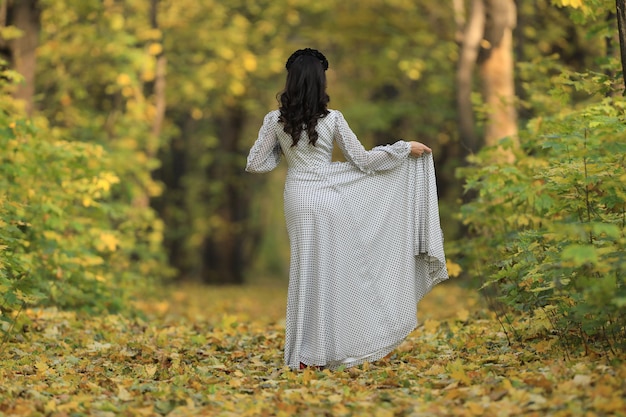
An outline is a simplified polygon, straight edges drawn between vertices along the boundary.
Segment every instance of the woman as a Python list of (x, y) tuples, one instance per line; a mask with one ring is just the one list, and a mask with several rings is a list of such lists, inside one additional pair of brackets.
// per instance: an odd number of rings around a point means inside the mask
[[(351, 130), (341, 112), (327, 109), (326, 78), (327, 60), (319, 51), (307, 48), (294, 52), (286, 63), (287, 77), (285, 89), (280, 96), (280, 107), (265, 116), (258, 138), (249, 153), (246, 170), (250, 172), (266, 172), (275, 168), (284, 154), (288, 167), (284, 195), (284, 207), (291, 252), (284, 361), (292, 370), (309, 366), (336, 368), (342, 365), (348, 367), (382, 358), (392, 351), (417, 326), (416, 303), (437, 283), (447, 279), (438, 210), (431, 149), (421, 143), (400, 141), (366, 151)], [(331, 162), (334, 143), (343, 153), (348, 162)]]

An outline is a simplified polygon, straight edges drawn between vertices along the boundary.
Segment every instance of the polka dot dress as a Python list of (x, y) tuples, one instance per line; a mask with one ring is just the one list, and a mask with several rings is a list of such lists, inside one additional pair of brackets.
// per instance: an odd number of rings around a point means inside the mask
[[(284, 193), (284, 209), (291, 251), (284, 359), (289, 368), (298, 369), (300, 363), (333, 369), (343, 365), (347, 367), (382, 358), (393, 350), (417, 326), (416, 305), (434, 285), (448, 278), (445, 262), (432, 155), (426, 154), (418, 158), (410, 156), (410, 144), (403, 141), (365, 151), (340, 112), (333, 110), (317, 124), (318, 139), (315, 146), (310, 144), (305, 132), (295, 147), (278, 121), (279, 113), (277, 109), (265, 116), (258, 138), (249, 153), (246, 170), (250, 172), (266, 172), (275, 168), (284, 154), (288, 167)], [(347, 162), (331, 162), (334, 143), (339, 146)]]

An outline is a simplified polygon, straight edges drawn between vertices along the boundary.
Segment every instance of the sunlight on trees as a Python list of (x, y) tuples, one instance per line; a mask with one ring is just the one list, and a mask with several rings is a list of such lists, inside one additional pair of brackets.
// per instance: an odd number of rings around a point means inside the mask
[[(537, 0), (527, 3), (481, 0), (446, 3), (400, 0), (286, 1), (96, 0), (0, 1), (0, 87), (7, 98), (0, 103), (0, 140), (3, 156), (0, 202), (0, 286), (6, 293), (3, 310), (18, 311), (21, 305), (37, 303), (98, 310), (123, 308), (129, 289), (173, 277), (200, 282), (240, 284), (264, 276), (285, 275), (286, 243), (280, 212), (280, 190), (281, 172), (266, 179), (248, 177), (243, 171), (245, 155), (256, 134), (263, 114), (276, 106), (275, 97), (285, 79), (284, 61), (293, 50), (310, 45), (324, 51), (331, 61), (328, 76), (332, 107), (341, 109), (367, 147), (403, 138), (432, 144), (439, 173), (441, 209), (451, 264), (466, 278), (495, 284), (505, 304), (535, 288), (538, 259), (522, 275), (509, 276), (508, 261), (521, 265), (516, 256), (538, 256), (533, 242), (565, 224), (592, 230), (593, 239), (582, 242), (567, 234), (567, 245), (550, 249), (550, 268), (560, 261), (598, 290), (566, 300), (580, 306), (590, 300), (612, 303), (611, 314), (623, 313), (621, 261), (617, 262), (624, 227), (618, 216), (624, 188), (600, 171), (619, 172), (619, 162), (598, 150), (617, 146), (604, 129), (618, 128), (623, 121), (619, 96), (624, 90), (619, 50), (626, 50), (617, 37), (616, 3), (608, 0)], [(587, 138), (593, 161), (576, 153), (571, 165), (561, 165), (562, 145), (581, 153), (581, 138)], [(538, 287), (553, 294), (544, 300), (564, 309), (554, 280)], [(537, 222), (537, 202), (548, 202), (561, 210)], [(556, 184), (532, 171), (562, 168), (563, 182)], [(580, 313), (575, 325), (599, 324), (606, 316)], [(560, 199), (588, 198), (589, 206), (562, 208)], [(588, 161), (589, 178), (576, 177), (581, 160)], [(499, 257), (486, 259), (476, 248), (492, 248)], [(584, 208), (598, 217), (592, 220), (575, 217)], [(494, 157), (492, 146), (508, 152)], [(529, 214), (512, 201), (531, 208)], [(577, 125), (580, 116), (589, 124)]]
[[(337, 415), (414, 416), (620, 415), (625, 408), (626, 294), (626, 89), (626, 3), (622, 0), (451, 0), (443, 3), (426, 0), (0, 0), (0, 368), (0, 415)], [(318, 47), (328, 56), (330, 105), (342, 111), (366, 147), (402, 139), (424, 141), (434, 149), (449, 272), (460, 277), (434, 289), (420, 304), (420, 324), (390, 357), (350, 369), (289, 371), (282, 364), (288, 247), (282, 216), (282, 170), (263, 178), (244, 174), (245, 157), (266, 112), (275, 108), (289, 53), (301, 47)]]

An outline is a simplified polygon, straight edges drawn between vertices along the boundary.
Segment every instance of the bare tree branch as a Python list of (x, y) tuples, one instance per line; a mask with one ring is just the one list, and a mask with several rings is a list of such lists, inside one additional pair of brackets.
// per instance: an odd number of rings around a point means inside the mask
[(457, 70), (457, 100), (459, 123), (459, 132), (461, 141), (468, 148), (470, 152), (476, 151), (478, 147), (475, 129), (475, 123), (471, 99), (473, 75), (477, 60), (480, 44), (484, 34), (485, 16), (484, 0), (472, 0), (471, 12), (468, 22), (463, 31), (459, 62)]

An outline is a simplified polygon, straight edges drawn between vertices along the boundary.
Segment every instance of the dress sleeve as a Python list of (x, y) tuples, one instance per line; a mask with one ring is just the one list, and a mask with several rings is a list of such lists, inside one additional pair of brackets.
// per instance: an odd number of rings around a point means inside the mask
[(378, 146), (367, 152), (351, 129), (341, 113), (337, 112), (334, 138), (347, 160), (351, 162), (362, 171), (369, 174), (378, 171), (388, 170), (400, 165), (405, 161), (410, 152), (410, 143), (401, 140), (390, 145)]
[(273, 113), (268, 113), (265, 117), (257, 139), (251, 149), (247, 158), (246, 172), (261, 173), (272, 171), (279, 164), (281, 157), (281, 148), (276, 133), (276, 121), (274, 120)]

